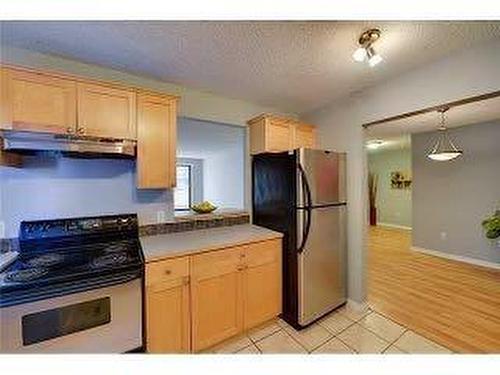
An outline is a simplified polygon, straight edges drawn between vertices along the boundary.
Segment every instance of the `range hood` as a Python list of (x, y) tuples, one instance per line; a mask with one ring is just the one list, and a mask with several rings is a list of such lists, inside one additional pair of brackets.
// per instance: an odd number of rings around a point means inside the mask
[(111, 157), (124, 158), (131, 158), (135, 157), (136, 141), (117, 139), (110, 139), (87, 136), (81, 136), (22, 131), (8, 130), (4, 130), (2, 135), (3, 139), (3, 149), (8, 150), (27, 153), (39, 151), (45, 151), (60, 152), (67, 155), (77, 157), (100, 157), (107, 158)]

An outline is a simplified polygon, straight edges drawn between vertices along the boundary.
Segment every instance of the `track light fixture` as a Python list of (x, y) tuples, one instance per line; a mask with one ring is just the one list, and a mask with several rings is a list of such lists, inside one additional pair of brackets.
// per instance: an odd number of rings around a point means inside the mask
[(360, 62), (367, 60), (370, 67), (373, 67), (381, 62), (384, 59), (378, 54), (376, 52), (372, 45), (376, 41), (380, 38), (381, 32), (379, 29), (374, 28), (366, 31), (360, 36), (358, 41), (359, 45), (358, 49), (352, 55), (354, 60)]

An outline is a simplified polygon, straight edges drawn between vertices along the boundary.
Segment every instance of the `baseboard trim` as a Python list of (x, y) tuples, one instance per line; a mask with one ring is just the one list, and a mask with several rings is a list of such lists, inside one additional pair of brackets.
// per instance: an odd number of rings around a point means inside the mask
[(393, 228), (407, 230), (411, 231), (412, 229), (412, 227), (404, 226), (395, 224), (379, 222), (375, 225), (379, 226)]
[(424, 248), (416, 246), (412, 246), (409, 248), (413, 251), (420, 252), (425, 254), (439, 257), (457, 261), (483, 267), (495, 269), (500, 270), (500, 264), (478, 259), (473, 258), (465, 256), (461, 256), (453, 254), (449, 254), (441, 251), (429, 249)]

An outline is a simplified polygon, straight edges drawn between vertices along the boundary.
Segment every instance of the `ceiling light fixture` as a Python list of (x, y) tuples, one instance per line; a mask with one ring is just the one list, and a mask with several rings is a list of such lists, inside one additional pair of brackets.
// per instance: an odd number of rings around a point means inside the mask
[(371, 140), (366, 143), (366, 147), (369, 149), (373, 150), (377, 149), (382, 146), (385, 142), (384, 141), (379, 139), (374, 139), (376, 140)]
[(362, 62), (368, 59), (368, 63), (371, 68), (378, 64), (383, 60), (381, 56), (375, 51), (372, 45), (376, 41), (380, 38), (381, 30), (373, 28), (366, 31), (359, 37), (358, 41), (359, 45), (358, 49), (354, 52), (352, 56), (354, 60), (358, 62)]
[(464, 153), (454, 145), (448, 134), (447, 129), (445, 125), (445, 114), (449, 109), (449, 107), (445, 107), (437, 111), (440, 113), (440, 123), (438, 129), (439, 134), (437, 135), (437, 139), (432, 149), (427, 155), (428, 158), (435, 161), (450, 161), (460, 156)]

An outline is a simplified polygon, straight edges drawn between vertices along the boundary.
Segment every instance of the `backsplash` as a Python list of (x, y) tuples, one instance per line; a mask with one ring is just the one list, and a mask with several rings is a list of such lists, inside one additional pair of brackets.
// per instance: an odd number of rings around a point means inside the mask
[(173, 195), (171, 190), (136, 190), (135, 161), (115, 159), (78, 159), (56, 156), (26, 157), (25, 165), (21, 168), (0, 167), (0, 229), (4, 223), (4, 233), (0, 233), (0, 237), (9, 238), (18, 237), (19, 225), (22, 220), (31, 220), (127, 213), (138, 213), (140, 224), (156, 223), (160, 212), (163, 221), (173, 220)]
[(250, 218), (249, 213), (244, 211), (238, 212), (230, 212), (199, 215), (194, 215), (182, 217), (176, 217), (173, 221), (159, 224), (141, 225), (139, 229), (139, 235), (142, 236), (154, 235), (178, 232), (182, 232), (217, 227), (229, 226), (250, 223)]

